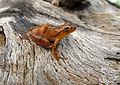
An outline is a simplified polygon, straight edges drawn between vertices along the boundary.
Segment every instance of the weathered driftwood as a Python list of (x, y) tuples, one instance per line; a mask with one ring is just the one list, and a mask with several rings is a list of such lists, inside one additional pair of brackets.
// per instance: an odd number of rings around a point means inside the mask
[[(0, 60), (0, 66), (1, 64), (0, 73), (0, 85), (94, 85), (100, 85), (104, 84), (109, 85), (109, 84), (114, 85), (119, 83), (120, 73), (120, 66), (118, 61), (116, 64), (115, 60), (119, 61), (120, 57), (120, 28), (119, 24), (120, 22), (120, 15), (115, 13), (120, 13), (119, 10), (109, 5), (103, 0), (91, 0), (92, 5), (82, 14), (86, 17), (82, 19), (87, 23), (82, 22), (75, 14), (67, 12), (58, 7), (56, 7), (49, 3), (41, 0), (0, 0), (0, 24), (3, 28), (6, 39), (5, 45), (0, 53), (1, 53)], [(51, 23), (49, 24), (58, 25), (63, 24), (65, 20), (76, 26), (77, 30), (68, 37), (61, 41), (58, 47), (58, 49), (60, 52), (62, 59), (60, 59), (61, 64), (59, 65), (57, 61), (52, 57), (50, 50), (37, 45), (28, 40), (21, 37), (25, 37), (24, 32), (28, 31), (30, 27), (34, 26), (34, 24)], [(107, 19), (110, 24), (106, 28), (106, 23), (102, 22)], [(109, 28), (112, 24), (114, 24), (114, 27)], [(81, 12), (77, 12), (77, 16)], [(99, 17), (95, 21), (94, 18)], [(113, 61), (106, 59), (114, 59)], [(115, 14), (110, 14), (114, 11)], [(117, 29), (113, 28), (116, 26)], [(92, 13), (90, 11), (91, 9)]]

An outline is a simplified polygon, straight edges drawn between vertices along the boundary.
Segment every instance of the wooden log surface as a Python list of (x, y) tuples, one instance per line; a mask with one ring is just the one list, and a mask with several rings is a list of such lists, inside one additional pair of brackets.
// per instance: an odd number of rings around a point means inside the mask
[[(91, 6), (83, 11), (68, 11), (64, 10), (60, 7), (54, 6), (51, 3), (40, 0), (0, 0), (0, 33), (4, 34), (5, 38), (6, 39), (2, 38), (6, 43), (0, 46), (0, 85), (111, 85), (116, 85), (120, 83), (120, 62), (119, 64), (120, 58), (120, 24), (119, 26), (120, 20), (120, 10), (110, 5), (104, 0), (91, 0)], [(39, 46), (25, 38), (26, 37), (25, 33), (32, 27), (44, 23), (49, 23), (56, 26), (61, 24), (66, 21), (76, 26), (77, 30), (61, 41), (58, 47), (62, 59), (60, 59), (61, 65), (52, 57), (50, 49), (46, 49), (40, 46)]]

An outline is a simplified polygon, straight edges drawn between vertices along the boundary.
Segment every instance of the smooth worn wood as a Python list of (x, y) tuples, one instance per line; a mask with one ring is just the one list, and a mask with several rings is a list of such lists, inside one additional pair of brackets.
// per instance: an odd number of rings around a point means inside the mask
[[(104, 0), (90, 0), (91, 6), (82, 11), (77, 10), (77, 11), (68, 10), (64, 10), (60, 7), (55, 6), (48, 2), (40, 0), (0, 0), (0, 29), (2, 29), (0, 33), (3, 33), (5, 36), (5, 44), (1, 45), (0, 52), (0, 85), (117, 85), (120, 81), (119, 82), (120, 76), (120, 31), (120, 10), (110, 5)], [(61, 41), (58, 46), (58, 49), (62, 58), (60, 60), (60, 64), (55, 60), (51, 54), (50, 49), (46, 49), (38, 45), (37, 45), (26, 37), (26, 33), (30, 28), (43, 23), (48, 23), (57, 26), (63, 24), (64, 22), (68, 22), (76, 26), (76, 31), (72, 33), (66, 38)]]

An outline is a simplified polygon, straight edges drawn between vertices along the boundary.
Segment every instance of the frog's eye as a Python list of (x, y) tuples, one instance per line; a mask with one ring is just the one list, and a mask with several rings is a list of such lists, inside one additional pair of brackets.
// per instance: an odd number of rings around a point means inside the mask
[(69, 27), (65, 27), (64, 30), (65, 32), (69, 30)]

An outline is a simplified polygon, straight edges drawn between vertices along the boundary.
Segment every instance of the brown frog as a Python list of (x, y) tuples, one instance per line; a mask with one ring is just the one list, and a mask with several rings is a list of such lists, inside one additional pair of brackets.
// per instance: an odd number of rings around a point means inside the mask
[(52, 53), (55, 59), (59, 62), (60, 56), (56, 46), (57, 46), (58, 43), (65, 37), (76, 30), (76, 27), (73, 26), (68, 23), (64, 23), (63, 25), (59, 26), (54, 26), (47, 23), (45, 24), (43, 24), (32, 28), (27, 34), (35, 43), (41, 46), (46, 48), (50, 48), (52, 49)]

